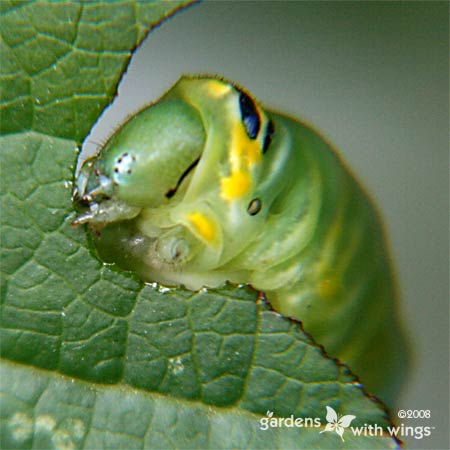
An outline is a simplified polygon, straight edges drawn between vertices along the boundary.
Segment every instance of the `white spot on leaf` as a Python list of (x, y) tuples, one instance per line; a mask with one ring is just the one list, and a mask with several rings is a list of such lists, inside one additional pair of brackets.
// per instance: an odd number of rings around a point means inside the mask
[(70, 433), (68, 431), (64, 430), (59, 430), (54, 433), (54, 434), (51, 439), (54, 445), (57, 450), (75, 450), (75, 444), (71, 437)]
[(171, 370), (175, 376), (183, 372), (184, 370), (184, 365), (181, 357), (178, 357), (174, 358), (170, 358), (169, 361), (169, 370)]
[(86, 427), (84, 422), (80, 419), (76, 418), (72, 419), (70, 419), (66, 421), (65, 426), (67, 429), (72, 435), (74, 439), (79, 441), (80, 440), (84, 437), (86, 431)]
[(43, 415), (39, 415), (36, 419), (36, 429), (38, 430), (51, 431), (55, 428), (56, 424), (56, 421), (51, 415), (47, 414), (41, 414)]
[(15, 440), (22, 442), (30, 438), (33, 431), (33, 421), (32, 417), (28, 414), (24, 412), (17, 412), (9, 419), (8, 424), (12, 435)]

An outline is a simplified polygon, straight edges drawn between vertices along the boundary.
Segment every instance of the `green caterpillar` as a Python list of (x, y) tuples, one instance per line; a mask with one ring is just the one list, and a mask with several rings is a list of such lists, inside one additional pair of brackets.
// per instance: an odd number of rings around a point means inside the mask
[(397, 318), (395, 284), (379, 218), (369, 199), (326, 142), (312, 129), (289, 117), (263, 109), (249, 94), (229, 82), (215, 78), (184, 76), (157, 102), (139, 112), (118, 129), (98, 155), (84, 163), (77, 182), (76, 200), (89, 207), (75, 219), (74, 225), (89, 223), (100, 258), (138, 274), (141, 279), (171, 286), (183, 285), (192, 290), (222, 285), (226, 282), (247, 283), (265, 292), (274, 310), (302, 321), (305, 329), (331, 354), (349, 365), (371, 391), (389, 401), (396, 394), (406, 368), (405, 342)]

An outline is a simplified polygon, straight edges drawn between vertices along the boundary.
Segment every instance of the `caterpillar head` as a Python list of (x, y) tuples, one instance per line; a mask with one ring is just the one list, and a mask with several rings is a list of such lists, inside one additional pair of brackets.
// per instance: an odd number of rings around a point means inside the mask
[(171, 284), (183, 283), (196, 288), (206, 283), (198, 280), (197, 274), (206, 270), (211, 272), (209, 285), (224, 281), (216, 269), (231, 260), (242, 250), (242, 238), (254, 236), (263, 220), (265, 212), (264, 203), (258, 194), (263, 170), (263, 155), (269, 146), (274, 127), (264, 112), (250, 96), (230, 83), (216, 78), (183, 77), (159, 101), (140, 111), (117, 130), (97, 156), (84, 162), (77, 182), (76, 201), (88, 208), (77, 217), (74, 224), (88, 223), (93, 232), (95, 244), (102, 258), (137, 272), (143, 279)]

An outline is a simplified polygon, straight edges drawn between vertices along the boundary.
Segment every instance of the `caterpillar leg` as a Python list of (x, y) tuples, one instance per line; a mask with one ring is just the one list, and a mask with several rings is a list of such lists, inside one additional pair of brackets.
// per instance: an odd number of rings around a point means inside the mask
[(105, 224), (113, 222), (132, 219), (138, 215), (142, 208), (135, 207), (118, 200), (107, 200), (100, 203), (95, 202), (91, 202), (89, 206), (89, 210), (77, 216), (71, 225), (76, 226), (87, 223), (96, 224)]

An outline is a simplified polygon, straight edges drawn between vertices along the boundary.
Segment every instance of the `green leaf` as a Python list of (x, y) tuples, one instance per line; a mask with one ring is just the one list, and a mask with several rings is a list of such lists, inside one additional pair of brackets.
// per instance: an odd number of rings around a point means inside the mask
[(180, 8), (193, 1), (125, 1), (101, 2), (9, 1), (3, 0), (1, 21), (2, 55), (1, 73), (2, 77), (1, 130), (2, 134), (29, 130), (33, 130), (57, 137), (61, 137), (81, 142), (105, 107), (111, 102), (116, 93), (117, 84), (130, 59), (132, 51), (143, 39), (149, 31)]
[(324, 428), (301, 427), (269, 428), (263, 431), (260, 426), (260, 416), (240, 408), (222, 408), (141, 391), (128, 387), (117, 388), (90, 384), (40, 370), (32, 370), (34, 382), (30, 383), (29, 372), (14, 364), (7, 363), (2, 365), (0, 376), (3, 399), (1, 431), (3, 448), (29, 448), (56, 449), (145, 448), (157, 449), (178, 448), (300, 448), (342, 448), (383, 448), (392, 448), (392, 439), (386, 436), (376, 438), (363, 436), (356, 439), (344, 433), (345, 443), (334, 433), (319, 434)]
[[(385, 429), (390, 423), (383, 406), (366, 396), (357, 380), (345, 367), (330, 359), (302, 330), (299, 324), (284, 318), (257, 302), (257, 293), (247, 288), (226, 287), (215, 291), (168, 290), (143, 284), (133, 276), (102, 264), (92, 252), (83, 229), (72, 227), (71, 184), (78, 145), (115, 93), (117, 84), (132, 52), (150, 28), (187, 2), (2, 2), (1, 79), (1, 236), (2, 240), (1, 331), (2, 374), (1, 448), (265, 448), (395, 448), (396, 442), (386, 434), (376, 437), (357, 437), (346, 431), (344, 444), (335, 432), (318, 433), (324, 430), (327, 405), (341, 414), (357, 415), (353, 425), (377, 424)], [(276, 417), (318, 418), (318, 427), (276, 427), (261, 431), (260, 420), (269, 410)]]

